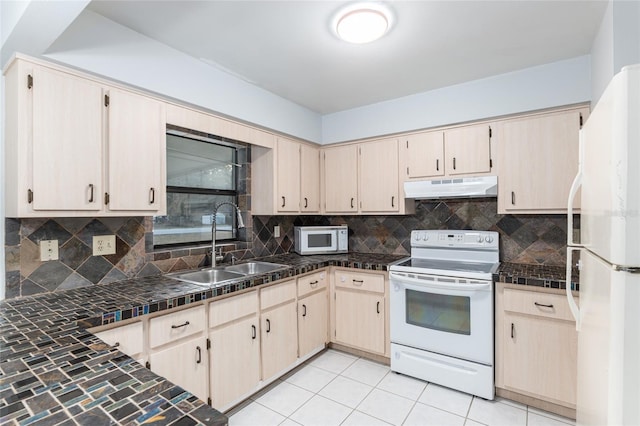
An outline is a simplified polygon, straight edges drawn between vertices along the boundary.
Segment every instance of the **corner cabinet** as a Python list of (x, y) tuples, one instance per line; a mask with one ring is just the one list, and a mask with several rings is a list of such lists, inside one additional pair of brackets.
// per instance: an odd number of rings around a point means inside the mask
[(415, 212), (415, 203), (411, 200), (405, 200), (401, 186), (399, 167), (400, 162), (399, 155), (398, 139), (383, 139), (356, 144), (331, 147), (323, 149), (323, 166), (325, 212), (329, 214), (409, 214)]
[(496, 385), (498, 394), (543, 409), (562, 415), (575, 418), (575, 409), (577, 385), (577, 333), (574, 321), (564, 294), (524, 290), (506, 286), (499, 282), (496, 291)]
[[(582, 107), (516, 118), (502, 122), (498, 129), (498, 145), (499, 177), (498, 214), (529, 213), (563, 213), (567, 211), (567, 201), (571, 185), (578, 169), (579, 131), (582, 123), (588, 117), (588, 108)], [(574, 207), (579, 210), (579, 197), (576, 197)]]
[(252, 146), (252, 213), (258, 215), (310, 213), (320, 213), (320, 150), (314, 146), (279, 137), (273, 149), (264, 147)]
[(16, 58), (5, 72), (6, 102), (6, 179), (16, 183), (6, 188), (6, 216), (11, 217), (100, 216), (130, 214), (162, 214), (166, 213), (165, 188), (165, 115), (163, 102), (134, 93), (126, 91), (58, 69)]
[(334, 273), (332, 309), (332, 342), (378, 355), (389, 356), (390, 351), (389, 334), (387, 278), (385, 273), (374, 273), (337, 269)]

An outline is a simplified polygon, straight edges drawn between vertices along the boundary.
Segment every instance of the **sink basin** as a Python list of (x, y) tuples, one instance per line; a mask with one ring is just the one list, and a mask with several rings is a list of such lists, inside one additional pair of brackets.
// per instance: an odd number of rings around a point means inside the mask
[(243, 277), (245, 274), (229, 271), (222, 269), (206, 269), (200, 271), (172, 274), (170, 276), (181, 281), (208, 286), (226, 281)]
[(265, 273), (282, 269), (288, 268), (287, 265), (265, 262), (254, 261), (225, 267), (224, 270), (245, 275), (253, 275)]
[(172, 273), (167, 275), (173, 278), (182, 281), (190, 283), (209, 287), (213, 285), (221, 285), (228, 281), (241, 278), (288, 268), (288, 265), (265, 262), (255, 261), (235, 265), (198, 270), (197, 271)]

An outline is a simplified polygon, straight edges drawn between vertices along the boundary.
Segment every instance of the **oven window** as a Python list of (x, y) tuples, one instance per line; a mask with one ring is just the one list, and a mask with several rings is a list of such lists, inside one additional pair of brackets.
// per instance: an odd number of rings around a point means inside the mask
[(319, 248), (330, 247), (333, 245), (331, 244), (332, 236), (329, 232), (325, 234), (310, 234), (307, 236), (308, 246), (310, 248)]
[(406, 322), (413, 325), (434, 330), (466, 335), (470, 335), (470, 297), (446, 295), (436, 294), (406, 289)]

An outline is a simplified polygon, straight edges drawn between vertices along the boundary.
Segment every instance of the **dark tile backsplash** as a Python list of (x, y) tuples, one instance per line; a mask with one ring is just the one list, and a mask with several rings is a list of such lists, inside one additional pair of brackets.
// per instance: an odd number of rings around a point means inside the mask
[[(185, 269), (195, 268), (204, 264), (206, 247), (154, 251), (151, 245), (152, 217), (129, 217), (125, 218), (94, 218), (5, 219), (6, 299), (45, 292), (160, 274)], [(562, 266), (566, 257), (566, 215), (497, 215), (496, 199), (475, 199), (469, 200), (419, 201), (414, 215), (403, 216), (255, 216), (247, 220), (247, 241), (226, 248), (226, 261), (230, 261), (232, 255), (239, 259), (268, 256), (293, 251), (293, 226), (300, 225), (348, 224), (350, 230), (350, 251), (408, 255), (410, 250), (409, 238), (411, 229), (470, 229), (499, 231), (500, 235), (501, 260), (508, 262)], [(92, 236), (115, 233), (117, 252), (113, 256), (91, 256)], [(59, 243), (59, 260), (46, 262), (39, 261), (39, 240), (57, 239)], [(273, 228), (276, 224), (282, 228), (280, 238), (273, 237)]]

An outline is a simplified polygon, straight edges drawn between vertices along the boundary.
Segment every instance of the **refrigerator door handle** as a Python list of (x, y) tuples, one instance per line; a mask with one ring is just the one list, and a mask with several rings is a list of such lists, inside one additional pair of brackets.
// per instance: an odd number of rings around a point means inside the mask
[(580, 332), (580, 312), (579, 308), (574, 299), (571, 291), (572, 275), (572, 255), (574, 251), (580, 251), (581, 249), (577, 247), (572, 247), (568, 246), (567, 249), (566, 276), (566, 284), (565, 284), (568, 303), (572, 314), (576, 322), (576, 330)]

